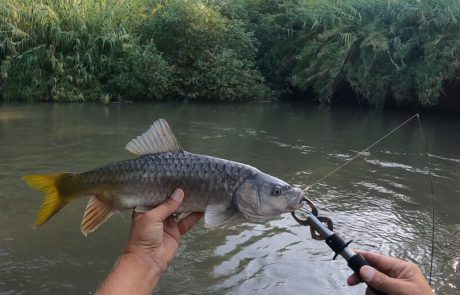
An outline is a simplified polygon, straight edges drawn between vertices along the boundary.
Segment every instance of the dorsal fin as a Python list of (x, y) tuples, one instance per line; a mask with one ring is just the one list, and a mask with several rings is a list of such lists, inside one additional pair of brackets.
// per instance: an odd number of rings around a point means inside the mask
[(126, 146), (127, 150), (132, 153), (141, 156), (151, 154), (155, 154), (176, 151), (181, 150), (180, 146), (167, 122), (163, 119), (159, 119), (152, 124), (149, 129), (142, 134), (136, 138), (131, 140)]

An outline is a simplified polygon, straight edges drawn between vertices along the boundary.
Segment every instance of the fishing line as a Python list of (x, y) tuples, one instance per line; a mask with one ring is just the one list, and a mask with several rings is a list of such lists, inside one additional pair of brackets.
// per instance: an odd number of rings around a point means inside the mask
[(431, 286), (432, 280), (432, 274), (434, 255), (435, 228), (435, 201), (433, 179), (430, 160), (429, 159), (428, 149), (423, 130), (419, 114), (417, 113), (399, 125), (382, 137), (360, 152), (359, 152), (353, 157), (341, 165), (307, 187), (305, 190), (306, 191), (313, 186), (321, 182), (337, 172), (359, 157), (359, 156), (363, 155), (376, 145), (389, 136), (404, 126), (415, 118), (417, 118), (418, 123), (424, 148), (430, 183), (430, 191), (432, 202), (432, 225), (431, 248), (430, 266), (429, 277), (429, 283)]
[(420, 118), (418, 114), (417, 113), (417, 117), (420, 129), (422, 139), (425, 149), (425, 155), (429, 174), (430, 186), (430, 190), (432, 202), (432, 230), (431, 253), (430, 261), (429, 282), (430, 286), (432, 282), (432, 273), (434, 256), (434, 252), (435, 230), (435, 197), (434, 192), (433, 177), (432, 173), (431, 164), (429, 160), (429, 157), (427, 145), (424, 135)]
[(329, 177), (337, 172), (366, 152), (386, 138), (408, 123), (413, 119), (419, 116), (418, 114), (415, 114), (404, 122), (399, 125), (382, 137), (360, 152), (359, 152), (353, 157), (349, 160), (344, 163), (312, 184), (308, 186), (306, 190), (307, 190), (311, 187), (321, 182), (325, 179)]

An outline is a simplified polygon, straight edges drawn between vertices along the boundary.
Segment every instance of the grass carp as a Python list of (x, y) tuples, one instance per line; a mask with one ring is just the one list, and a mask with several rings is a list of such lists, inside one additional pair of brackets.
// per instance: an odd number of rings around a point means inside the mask
[(177, 213), (204, 212), (204, 223), (206, 227), (217, 227), (225, 224), (238, 214), (250, 221), (257, 221), (272, 217), (298, 209), (304, 195), (301, 189), (293, 187), (285, 182), (248, 165), (214, 157), (186, 152), (180, 146), (169, 126), (165, 120), (159, 119), (152, 124), (148, 130), (127, 144), (126, 149), (139, 158), (109, 164), (95, 169), (77, 173), (66, 173), (51, 175), (30, 175), (22, 177), (29, 185), (45, 193), (45, 198), (36, 219), (36, 226), (42, 225), (73, 199), (90, 196), (81, 225), (81, 231), (85, 236), (97, 228), (115, 213), (134, 208), (137, 211), (147, 211), (163, 203), (176, 188), (182, 188), (186, 196)]

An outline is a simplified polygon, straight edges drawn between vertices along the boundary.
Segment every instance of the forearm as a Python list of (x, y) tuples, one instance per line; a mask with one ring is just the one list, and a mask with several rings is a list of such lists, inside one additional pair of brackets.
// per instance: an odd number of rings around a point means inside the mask
[(111, 294), (151, 294), (161, 275), (160, 269), (147, 257), (143, 257), (133, 253), (124, 253), (119, 259), (113, 270), (100, 286), (96, 293), (100, 295)]

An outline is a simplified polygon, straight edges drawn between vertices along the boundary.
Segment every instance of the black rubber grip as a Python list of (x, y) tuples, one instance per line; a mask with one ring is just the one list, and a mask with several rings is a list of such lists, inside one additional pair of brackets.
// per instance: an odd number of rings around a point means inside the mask
[(333, 259), (339, 254), (340, 254), (347, 245), (337, 234), (334, 234), (326, 238), (326, 244), (334, 251), (335, 255)]
[[(360, 279), (362, 279), (359, 274), (360, 268), (366, 265), (367, 265), (371, 266), (367, 260), (361, 255), (359, 254), (355, 254), (355, 255), (351, 257), (348, 261), (348, 265)], [(370, 286), (368, 286), (373, 293), (377, 295), (386, 295), (386, 293), (384, 293)]]
[(348, 261), (348, 265), (355, 273), (361, 279), (360, 274), (359, 276), (359, 271), (362, 266), (369, 265), (370, 267), (370, 265), (366, 259), (361, 255), (359, 254), (355, 254), (355, 255), (351, 257)]

